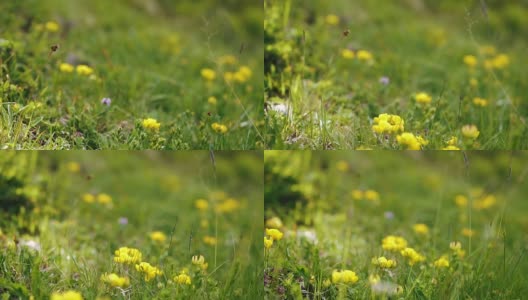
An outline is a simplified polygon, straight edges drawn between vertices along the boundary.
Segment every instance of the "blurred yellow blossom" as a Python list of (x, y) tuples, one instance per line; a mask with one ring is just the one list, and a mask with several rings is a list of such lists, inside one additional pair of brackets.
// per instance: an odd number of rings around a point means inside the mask
[(338, 16), (333, 14), (328, 14), (325, 18), (325, 22), (329, 25), (338, 25), (340, 20)]
[(467, 228), (463, 228), (462, 231), (462, 235), (463, 235), (467, 237), (472, 237), (475, 233), (475, 231), (471, 229)]
[(205, 211), (208, 209), (209, 205), (208, 201), (204, 199), (198, 199), (196, 200), (195, 201), (195, 206), (198, 210)]
[(382, 268), (393, 268), (397, 266), (397, 264), (395, 260), (389, 259), (383, 256), (375, 258), (373, 258), (371, 262), (373, 263), (371, 264), (378, 266)]
[(507, 54), (499, 54), (492, 60), (492, 64), (494, 68), (501, 69), (509, 65), (510, 64), (510, 60)]
[(358, 60), (365, 61), (371, 61), (373, 60), (373, 56), (369, 51), (365, 50), (359, 50), (356, 55), (358, 59)]
[(273, 243), (273, 238), (269, 237), (264, 237), (264, 245), (266, 249), (268, 249), (272, 247)]
[(349, 49), (343, 49), (341, 52), (341, 56), (346, 59), (353, 59), (355, 58), (355, 54), (354, 51), (353, 51)]
[(218, 133), (225, 134), (228, 130), (227, 126), (219, 123), (217, 123), (216, 122), (212, 124), (211, 127), (214, 131)]
[(393, 251), (399, 251), (407, 247), (407, 242), (403, 237), (390, 235), (383, 238), (382, 243), (382, 247), (384, 250)]
[(82, 200), (87, 203), (93, 203), (95, 201), (95, 197), (94, 195), (89, 193), (86, 193), (82, 195)]
[(142, 262), (140, 263), (135, 265), (135, 269), (140, 273), (144, 273), (144, 277), (145, 281), (149, 281), (156, 277), (156, 276), (160, 276), (164, 273), (156, 267), (155, 267), (151, 265), (147, 262)]
[(463, 136), (469, 139), (475, 139), (478, 137), (480, 133), (478, 129), (475, 125), (464, 125), (461, 130)]
[(465, 208), (467, 206), (468, 200), (466, 196), (462, 195), (456, 195), (455, 198), (455, 204), (460, 207), (463, 208)]
[(220, 213), (229, 213), (234, 211), (240, 208), (240, 206), (241, 206), (239, 201), (233, 198), (228, 198), (216, 206), (216, 211)]
[(438, 268), (445, 268), (449, 267), (449, 262), (446, 256), (442, 256), (434, 262), (434, 266)]
[(94, 72), (92, 68), (86, 65), (82, 64), (78, 65), (77, 64), (76, 71), (79, 75), (89, 76), (90, 75)]
[(487, 195), (473, 202), (473, 207), (478, 210), (486, 209), (490, 208), (495, 205), (497, 201), (495, 196), (493, 195)]
[(426, 235), (429, 233), (429, 229), (427, 225), (421, 223), (413, 225), (413, 229), (417, 234)]
[(159, 231), (154, 231), (149, 234), (149, 235), (152, 241), (159, 243), (161, 243), (165, 242), (167, 238), (165, 234), (163, 232)]
[(409, 265), (413, 265), (416, 263), (420, 262), (425, 261), (425, 257), (418, 253), (415, 249), (411, 248), (406, 248), (400, 251), (400, 252), (402, 256), (408, 258), (409, 262)]
[(404, 120), (400, 116), (396, 115), (384, 114), (380, 114), (379, 116), (374, 118), (373, 123), (372, 129), (374, 132), (379, 134), (384, 133), (396, 133), (404, 130)]
[(217, 238), (210, 236), (204, 236), (203, 241), (204, 243), (208, 245), (213, 246), (217, 244)]
[(76, 173), (80, 171), (81, 167), (79, 163), (71, 161), (72, 162), (68, 162), (67, 165), (66, 164), (68, 170), (73, 173)]
[(407, 132), (403, 132), (402, 134), (397, 136), (396, 139), (399, 144), (406, 147), (407, 150), (421, 150), (423, 146), (428, 144), (428, 141), (419, 136), (415, 136), (414, 134)]
[(124, 288), (129, 286), (130, 285), (130, 281), (128, 277), (121, 277), (114, 273), (109, 273), (111, 274), (104, 273), (101, 277), (101, 281), (108, 283), (110, 286)]
[(216, 97), (212, 96), (208, 98), (208, 103), (211, 105), (215, 105), (217, 104), (217, 100)]
[(278, 217), (271, 217), (273, 218), (269, 218), (266, 222), (266, 226), (269, 228), (272, 228), (279, 229), (283, 227), (283, 224), (280, 218)]
[(142, 254), (141, 253), (138, 249), (125, 247), (120, 248), (114, 252), (114, 261), (118, 263), (127, 264), (131, 264), (140, 262), (142, 258)]
[(432, 98), (431, 96), (424, 92), (420, 92), (415, 95), (415, 98), (416, 102), (424, 104), (429, 104), (431, 102)]
[(363, 196), (364, 194), (362, 190), (356, 190), (358, 189), (351, 191), (351, 195), (354, 200), (359, 200), (363, 199)]
[(82, 294), (76, 291), (70, 290), (69, 291), (59, 292), (53, 292), (51, 295), (51, 296), (50, 300), (83, 300)]
[(476, 66), (478, 62), (476, 57), (473, 55), (465, 55), (463, 59), (464, 63), (469, 67), (471, 67), (471, 68)]
[(473, 78), (470, 79), (470, 84), (472, 87), (476, 87), (478, 84), (478, 83), (477, 79)]
[(44, 26), (47, 31), (51, 32), (55, 32), (59, 31), (60, 27), (58, 23), (54, 21), (47, 21)]
[(280, 230), (272, 228), (266, 228), (266, 235), (273, 239), (273, 240), (277, 240), (277, 241), (282, 239), (283, 238), (283, 234)]
[(143, 120), (141, 124), (143, 128), (149, 131), (154, 132), (158, 132), (161, 124), (155, 119), (153, 118), (147, 118)]
[(185, 271), (182, 271), (181, 274), (178, 275), (173, 278), (173, 281), (178, 284), (180, 284), (191, 285), (191, 277), (188, 275), (187, 275)]
[(332, 274), (332, 281), (334, 284), (343, 283), (345, 284), (357, 282), (359, 278), (358, 277), (355, 272), (354, 272), (350, 270), (346, 270), (340, 271), (334, 270)]
[(210, 81), (214, 80), (216, 77), (216, 72), (214, 70), (207, 68), (205, 68), (201, 70), (201, 75), (205, 80)]
[(59, 69), (61, 72), (68, 73), (72, 73), (74, 70), (74, 66), (70, 64), (66, 63), (62, 63), (59, 65)]
[(488, 102), (487, 100), (479, 97), (476, 97), (473, 99), (473, 103), (474, 105), (483, 107), (487, 106)]
[(364, 191), (364, 196), (366, 200), (373, 201), (375, 202), (380, 200), (380, 197), (378, 192), (373, 190), (369, 190), (371, 189)]

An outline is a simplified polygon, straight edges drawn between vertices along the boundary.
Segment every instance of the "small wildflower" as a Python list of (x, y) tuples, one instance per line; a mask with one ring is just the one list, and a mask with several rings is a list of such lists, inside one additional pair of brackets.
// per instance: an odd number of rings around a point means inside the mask
[(458, 207), (465, 208), (467, 206), (468, 200), (466, 196), (462, 195), (456, 195), (455, 198), (455, 203)]
[(475, 139), (478, 137), (480, 133), (478, 129), (475, 125), (464, 125), (461, 130), (463, 136), (469, 139)]
[(487, 106), (488, 102), (486, 99), (481, 98), (477, 97), (476, 97), (473, 99), (473, 103), (474, 105), (483, 107)]
[(415, 95), (415, 99), (417, 103), (425, 104), (429, 104), (431, 102), (432, 98), (431, 96), (424, 92), (421, 92)]
[(343, 49), (341, 52), (341, 56), (346, 59), (353, 59), (355, 58), (355, 54), (354, 51), (353, 51), (349, 49)]
[(374, 118), (373, 123), (372, 130), (376, 133), (380, 134), (384, 133), (388, 133), (390, 134), (399, 132), (404, 130), (404, 120), (400, 116), (396, 115), (384, 114), (380, 114), (379, 116)]
[(93, 70), (92, 68), (86, 65), (81, 64), (76, 67), (76, 72), (80, 75), (87, 76), (92, 75), (94, 71)]
[(470, 84), (472, 87), (476, 87), (478, 84), (478, 83), (477, 79), (473, 78), (470, 79)]
[(220, 213), (229, 213), (234, 211), (240, 208), (240, 206), (241, 206), (239, 201), (233, 198), (228, 198), (216, 206), (215, 210)]
[(218, 133), (225, 134), (228, 130), (227, 126), (223, 125), (224, 124), (216, 123), (216, 122), (212, 124), (211, 127), (214, 131)]
[(195, 206), (198, 210), (202, 211), (206, 211), (208, 209), (209, 205), (208, 201), (204, 199), (199, 199), (195, 200)]
[(129, 286), (130, 285), (130, 281), (128, 277), (121, 277), (114, 273), (109, 274), (105, 273), (101, 276), (101, 281), (108, 283), (110, 286), (115, 287), (125, 288)]
[(207, 68), (205, 68), (201, 70), (201, 75), (205, 80), (209, 81), (213, 81), (216, 77), (216, 72), (214, 70)]
[(231, 55), (223, 55), (225, 56), (221, 56), (218, 58), (218, 62), (219, 64), (232, 65), (237, 63), (237, 59), (235, 56)]
[(451, 242), (450, 244), (450, 248), (455, 254), (456, 255), (461, 258), (465, 256), (465, 251), (463, 250), (462, 249), (461, 243), (457, 241), (458, 242)]
[(44, 26), (47, 31), (51, 32), (55, 32), (59, 31), (60, 27), (58, 23), (53, 21), (47, 21)]
[(377, 283), (381, 280), (380, 276), (376, 274), (370, 274), (368, 279), (370, 284), (373, 285)]
[(364, 196), (366, 200), (372, 201), (376, 202), (380, 200), (380, 198), (379, 193), (373, 190), (367, 190), (364, 192)]
[(330, 25), (334, 26), (339, 24), (340, 20), (338, 16), (333, 14), (330, 14), (325, 17), (325, 22), (329, 25)]
[(76, 291), (70, 290), (69, 291), (61, 292), (53, 292), (50, 299), (53, 300), (83, 300), (82, 294)]
[(478, 210), (486, 209), (490, 208), (495, 205), (497, 201), (495, 196), (493, 195), (486, 195), (486, 196), (482, 198), (477, 200), (473, 203), (473, 207)]
[(383, 85), (387, 85), (391, 82), (390, 81), (389, 77), (385, 76), (383, 76), (379, 79), (379, 83)]
[(403, 132), (402, 134), (397, 136), (396, 139), (399, 144), (406, 147), (407, 150), (421, 150), (423, 146), (428, 144), (428, 141), (425, 140), (421, 137), (408, 132)]
[(114, 261), (118, 263), (127, 264), (131, 264), (140, 262), (142, 258), (142, 256), (141, 252), (137, 249), (125, 247), (122, 247), (115, 251), (114, 255)]
[(146, 118), (148, 119), (144, 119), (141, 124), (143, 128), (149, 131), (154, 132), (158, 132), (161, 124), (155, 119), (151, 118)]
[(273, 243), (273, 238), (269, 237), (264, 237), (264, 245), (266, 249), (268, 249), (272, 247)]
[(407, 245), (407, 241), (403, 238), (399, 236), (396, 236), (390, 235), (383, 238), (382, 243), (382, 247), (384, 250), (393, 251), (399, 251), (404, 249)]
[(178, 284), (192, 285), (191, 284), (191, 277), (188, 275), (183, 271), (178, 275), (173, 278), (173, 281)]
[(419, 224), (415, 224), (413, 227), (413, 230), (418, 234), (423, 235), (427, 235), (429, 233), (429, 229), (427, 225), (420, 223)]
[(149, 235), (152, 241), (159, 243), (161, 243), (165, 242), (167, 238), (165, 234), (163, 232), (159, 231), (153, 231), (155, 232), (151, 232)]
[(345, 161), (341, 160), (336, 163), (336, 167), (340, 172), (344, 172), (348, 171), (349, 167), (348, 163)]
[(127, 225), (128, 223), (128, 219), (125, 217), (121, 217), (118, 219), (118, 223), (121, 225)]
[(493, 67), (497, 69), (502, 69), (510, 64), (510, 60), (508, 56), (505, 54), (500, 54), (493, 58), (492, 63)]
[(456, 146), (452, 145), (449, 145), (441, 149), (444, 150), (452, 151), (456, 150), (460, 150), (461, 149)]
[(373, 60), (373, 56), (372, 55), (369, 51), (365, 50), (360, 50), (358, 51), (357, 52), (357, 56), (358, 60), (365, 61), (371, 61)]
[(266, 231), (266, 235), (270, 237), (274, 240), (281, 240), (283, 237), (283, 233), (277, 229), (270, 228), (272, 229), (267, 228)]
[(59, 69), (61, 72), (68, 73), (72, 73), (74, 70), (74, 66), (70, 64), (66, 63), (62, 63), (59, 65)]
[(203, 241), (204, 243), (208, 245), (213, 246), (217, 244), (217, 238), (210, 236), (204, 236)]
[(110, 106), (111, 104), (111, 99), (106, 97), (101, 100), (101, 104), (105, 105), (106, 106)]
[(445, 268), (449, 267), (449, 262), (447, 258), (448, 257), (442, 256), (434, 262), (434, 266), (438, 268)]
[(95, 202), (95, 197), (94, 195), (89, 193), (86, 193), (82, 195), (82, 200), (87, 203), (91, 203)]
[(382, 268), (393, 268), (397, 266), (396, 260), (388, 259), (382, 255), (381, 257), (375, 258), (372, 259), (372, 264), (373, 264)]
[(401, 255), (409, 259), (409, 265), (414, 265), (415, 263), (425, 261), (425, 257), (420, 254), (415, 250), (412, 248), (406, 248), (400, 251)]
[(66, 166), (67, 166), (67, 168), (70, 172), (75, 173), (79, 172), (81, 168), (80, 164), (76, 162), (68, 162)]
[(217, 104), (217, 100), (216, 97), (212, 96), (208, 98), (208, 103), (211, 105), (215, 105)]
[(196, 265), (201, 266), (205, 263), (205, 259), (203, 255), (198, 255), (200, 256), (194, 255), (191, 260), (192, 264)]
[(269, 228), (272, 228), (279, 229), (283, 227), (283, 224), (280, 218), (278, 217), (271, 217), (273, 218), (269, 218), (266, 222), (266, 226)]
[(354, 272), (350, 270), (346, 270), (340, 271), (334, 270), (332, 274), (332, 281), (334, 284), (343, 283), (345, 284), (357, 282), (359, 278), (358, 277), (355, 272)]
[(238, 71), (234, 73), (234, 77), (235, 81), (240, 82), (238, 83), (243, 83), (249, 80), (252, 74), (252, 72), (250, 68), (246, 66), (241, 66)]
[(153, 266), (146, 262), (142, 262), (140, 263), (135, 265), (135, 269), (139, 272), (144, 273), (144, 277), (145, 281), (149, 281), (158, 276), (163, 274), (163, 272), (156, 267)]
[(111, 204), (112, 202), (112, 197), (105, 193), (102, 193), (97, 195), (97, 202), (101, 204)]
[(356, 190), (358, 189), (351, 191), (351, 195), (354, 200), (359, 200), (363, 199), (364, 195), (364, 192), (361, 190)]
[(469, 67), (472, 68), (476, 66), (478, 62), (476, 57), (473, 55), (465, 55), (463, 59), (464, 63)]
[(463, 235), (467, 237), (472, 237), (475, 233), (475, 231), (471, 229), (467, 228), (463, 228), (462, 232), (462, 236)]

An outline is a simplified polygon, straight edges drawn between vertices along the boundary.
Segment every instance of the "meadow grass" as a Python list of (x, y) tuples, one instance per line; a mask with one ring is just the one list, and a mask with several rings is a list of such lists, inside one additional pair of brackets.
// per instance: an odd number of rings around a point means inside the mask
[[(528, 138), (526, 119), (528, 110), (525, 93), (528, 86), (526, 69), (522, 65), (527, 47), (528, 6), (525, 1), (510, 2), (490, 1), (349, 1), (341, 0), (308, 2), (292, 0), (283, 1), (267, 0), (265, 4), (265, 73), (266, 149), (505, 149), (526, 149)], [(395, 115), (403, 119), (402, 128), (390, 128), (394, 123), (379, 114)]]
[(219, 3), (212, 1), (123, 1), (105, 1), (30, 0), (26, 1), (2, 1), (0, 8), (2, 12), (0, 34), (0, 149), (262, 149), (263, 113), (262, 94), (263, 63), (262, 58), (262, 27), (263, 11), (260, 5), (238, 1)]
[(527, 155), (523, 152), (389, 152), (341, 152), (265, 151), (265, 214), (266, 218), (265, 259), (265, 299), (523, 299), (526, 294), (527, 255), (526, 234), (528, 229), (526, 195)]
[[(263, 247), (260, 235), (263, 229), (262, 152), (214, 153), (214, 166), (209, 151), (177, 152), (69, 152), (18, 152), (6, 151), (0, 159), (0, 299), (82, 299), (78, 297), (68, 298), (63, 294), (72, 290), (85, 299), (255, 299), (263, 297), (262, 275)], [(115, 252), (122, 247), (137, 249), (143, 257), (134, 262)], [(160, 270), (161, 274), (150, 267), (138, 267), (141, 260)]]

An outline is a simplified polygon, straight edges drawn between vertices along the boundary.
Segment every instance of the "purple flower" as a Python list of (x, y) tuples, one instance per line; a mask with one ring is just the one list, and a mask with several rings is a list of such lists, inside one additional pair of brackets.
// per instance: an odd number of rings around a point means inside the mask
[(128, 223), (128, 219), (125, 217), (120, 217), (118, 221), (120, 225), (127, 225)]
[(384, 217), (389, 220), (392, 220), (394, 217), (394, 213), (391, 211), (387, 211), (384, 213)]
[(382, 85), (387, 85), (391, 82), (390, 81), (389, 77), (385, 76), (383, 76), (379, 79), (379, 83), (384, 84)]
[(110, 106), (111, 104), (111, 99), (106, 97), (102, 99), (101, 102), (103, 105)]

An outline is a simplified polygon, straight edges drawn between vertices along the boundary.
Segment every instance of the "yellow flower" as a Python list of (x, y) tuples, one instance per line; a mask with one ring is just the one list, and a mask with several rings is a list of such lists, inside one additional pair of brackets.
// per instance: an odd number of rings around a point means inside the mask
[(341, 56), (346, 59), (354, 59), (355, 55), (355, 54), (352, 50), (348, 49), (343, 49), (341, 52)]
[(333, 14), (330, 14), (325, 17), (325, 22), (329, 25), (338, 25), (340, 20), (339, 21), (339, 17)]
[(350, 270), (346, 270), (340, 271), (334, 270), (332, 274), (332, 282), (335, 284), (342, 283), (346, 284), (349, 283), (353, 283), (357, 282), (359, 278), (358, 277), (355, 272), (354, 272)]
[(353, 190), (351, 193), (352, 198), (355, 200), (359, 200), (363, 199), (364, 194), (362, 190)]
[(369, 277), (369, 283), (372, 285), (377, 284), (381, 279), (379, 275), (375, 274), (370, 274)]
[(365, 61), (371, 61), (373, 58), (372, 54), (369, 51), (365, 50), (361, 50), (357, 51), (357, 56), (358, 60)]
[(241, 66), (237, 72), (235, 72), (234, 77), (235, 81), (242, 83), (245, 82), (251, 78), (252, 72), (250, 68), (246, 66)]
[(97, 195), (97, 202), (99, 202), (101, 204), (111, 204), (112, 202), (112, 197), (105, 193), (102, 193)]
[(267, 228), (266, 231), (266, 235), (270, 237), (274, 240), (281, 240), (283, 237), (283, 233), (277, 229), (271, 228), (272, 229)]
[(341, 160), (336, 163), (336, 167), (339, 171), (344, 172), (348, 171), (349, 167), (348, 163), (345, 161)]
[(374, 118), (373, 123), (372, 130), (376, 133), (380, 134), (383, 133), (388, 133), (390, 134), (399, 132), (404, 130), (404, 120), (400, 116), (387, 114), (380, 114), (379, 116)]
[(425, 261), (425, 257), (420, 254), (415, 250), (412, 248), (406, 248), (400, 251), (400, 252), (403, 257), (407, 257), (409, 261), (409, 265), (414, 265), (415, 263)]
[(456, 146), (452, 145), (449, 145), (441, 149), (444, 150), (452, 151), (456, 150), (460, 150), (461, 149)]
[(223, 125), (224, 124), (216, 123), (216, 122), (212, 124), (211, 127), (214, 131), (218, 133), (225, 134), (228, 130), (227, 126)]
[(82, 195), (82, 200), (87, 203), (93, 203), (95, 200), (95, 196), (92, 194), (86, 193)]
[(494, 58), (493, 57), (492, 63), (493, 67), (499, 69), (501, 69), (509, 65), (510, 61), (508, 56), (505, 54), (499, 54), (499, 55)]
[(479, 199), (473, 203), (474, 208), (478, 210), (487, 209), (495, 205), (496, 203), (496, 199), (494, 195), (486, 195), (486, 196), (480, 199)]
[(195, 206), (198, 210), (205, 211), (208, 209), (209, 205), (207, 200), (203, 199), (197, 199), (195, 202)]
[(455, 204), (460, 207), (463, 208), (465, 208), (467, 206), (468, 200), (466, 196), (462, 195), (456, 195), (455, 198)]
[(208, 103), (211, 105), (215, 105), (217, 104), (217, 100), (216, 97), (212, 96), (208, 98)]
[(280, 218), (278, 217), (272, 217), (266, 221), (266, 225), (268, 228), (272, 228), (279, 229), (283, 227), (283, 224)]
[(224, 80), (229, 83), (230, 82), (234, 80), (234, 73), (232, 72), (225, 72), (224, 75)]
[(131, 264), (140, 262), (142, 258), (142, 256), (141, 252), (137, 249), (125, 247), (122, 247), (115, 251), (114, 255), (114, 261), (118, 263), (127, 264)]
[(216, 206), (216, 211), (220, 213), (229, 213), (234, 211), (240, 208), (240, 202), (235, 199), (231, 198), (228, 198), (221, 203)]
[(424, 92), (421, 92), (417, 94), (416, 93), (415, 98), (416, 102), (424, 104), (429, 104), (431, 102), (432, 98), (431, 96)]
[(417, 234), (426, 235), (429, 233), (429, 229), (427, 225), (420, 223), (419, 224), (415, 224), (413, 227), (413, 229)]
[(434, 266), (438, 268), (445, 268), (449, 267), (449, 262), (447, 258), (448, 257), (442, 256), (434, 262)]
[(151, 232), (149, 235), (152, 241), (159, 243), (161, 243), (165, 242), (167, 238), (165, 234), (163, 232), (159, 231), (153, 231), (155, 232)]
[(461, 130), (463, 136), (469, 139), (475, 139), (478, 137), (480, 133), (478, 129), (475, 125), (464, 125)]
[(83, 300), (81, 293), (71, 290), (63, 292), (53, 292), (50, 299), (53, 300)]
[(198, 255), (200, 256), (194, 255), (191, 260), (192, 264), (196, 265), (201, 266), (205, 264), (205, 259), (203, 255)]
[(210, 236), (204, 236), (203, 241), (204, 243), (208, 245), (213, 246), (217, 244), (217, 238)]
[(220, 56), (218, 59), (218, 63), (221, 64), (232, 65), (237, 63), (237, 59), (235, 56), (231, 55), (223, 55), (225, 56)]
[(470, 84), (472, 87), (476, 87), (478, 84), (478, 83), (477, 79), (473, 78), (470, 79)]
[(191, 278), (188, 274), (187, 276), (183, 270), (182, 273), (178, 275), (173, 278), (173, 281), (178, 284), (182, 284), (191, 285)]
[(151, 118), (146, 118), (148, 119), (144, 119), (141, 124), (143, 128), (152, 132), (158, 132), (161, 124), (155, 119)]
[(268, 249), (272, 247), (273, 243), (273, 238), (269, 237), (264, 237), (264, 245), (266, 249)]
[(471, 67), (471, 68), (476, 66), (478, 62), (476, 57), (473, 55), (465, 55), (463, 59), (464, 63), (469, 67)]
[(66, 166), (67, 166), (67, 168), (70, 172), (75, 173), (79, 172), (81, 167), (80, 168), (80, 164), (76, 162), (68, 162)]
[(465, 256), (465, 251), (460, 248), (462, 248), (461, 243), (457, 241), (458, 242), (451, 242), (450, 244), (450, 248), (457, 256), (462, 258), (463, 257)]
[(135, 269), (139, 272), (144, 273), (144, 277), (145, 281), (149, 281), (156, 277), (157, 276), (161, 275), (164, 273), (162, 271), (146, 262), (142, 262), (140, 263), (135, 265)]
[(487, 106), (488, 102), (486, 99), (481, 98), (477, 97), (476, 97), (473, 99), (473, 103), (474, 105), (483, 107)]
[(79, 75), (89, 76), (90, 75), (94, 72), (92, 68), (86, 65), (82, 64), (78, 65), (77, 64), (76, 71)]
[(463, 228), (462, 232), (462, 236), (463, 235), (467, 237), (472, 237), (475, 233), (475, 231), (471, 229), (467, 228)]
[(396, 137), (397, 142), (401, 145), (406, 147), (407, 150), (421, 150), (422, 146), (428, 144), (428, 142), (421, 137), (408, 132), (404, 132)]
[(382, 255), (381, 257), (372, 259), (372, 264), (373, 264), (382, 268), (393, 268), (397, 266), (396, 260), (388, 259)]
[(72, 73), (74, 69), (74, 66), (70, 64), (66, 63), (62, 63), (59, 65), (59, 69), (61, 72), (68, 73)]
[(377, 202), (380, 198), (379, 193), (373, 190), (367, 190), (364, 192), (364, 196), (366, 200)]
[(101, 276), (101, 281), (108, 283), (110, 286), (115, 287), (119, 287), (124, 288), (129, 286), (130, 285), (130, 281), (128, 277), (119, 277), (117, 274), (113, 273), (109, 274), (105, 273)]
[(210, 81), (214, 80), (216, 77), (216, 72), (214, 70), (207, 68), (205, 68), (201, 70), (201, 75), (205, 80)]
[(448, 145), (455, 145), (459, 142), (458, 141), (457, 137), (453, 136), (451, 136), (449, 140), (447, 142)]
[(58, 23), (53, 21), (49, 21), (45, 23), (45, 29), (50, 32), (55, 32), (59, 31), (60, 28)]
[(399, 251), (407, 247), (407, 241), (403, 238), (399, 236), (397, 236), (389, 235), (382, 240), (382, 247), (384, 250), (393, 251)]

